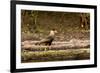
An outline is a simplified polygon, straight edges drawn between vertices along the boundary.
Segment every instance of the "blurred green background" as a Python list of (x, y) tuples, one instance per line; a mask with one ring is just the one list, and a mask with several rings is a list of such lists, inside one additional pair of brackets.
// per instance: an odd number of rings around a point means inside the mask
[(48, 35), (50, 30), (52, 29), (56, 29), (58, 32), (57, 37), (56, 35), (56, 40), (60, 41), (69, 40), (73, 38), (84, 39), (89, 39), (90, 25), (90, 14), (88, 13), (84, 13), (68, 12), (62, 12), (46, 11), (42, 11), (26, 10), (21, 10), (21, 27), (22, 41), (27, 40), (39, 40), (47, 36)]

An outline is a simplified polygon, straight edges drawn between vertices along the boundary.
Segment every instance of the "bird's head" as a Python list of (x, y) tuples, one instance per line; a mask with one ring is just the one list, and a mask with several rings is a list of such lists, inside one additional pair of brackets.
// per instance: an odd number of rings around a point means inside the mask
[(58, 33), (56, 29), (52, 29), (52, 30), (55, 34)]
[(54, 36), (57, 32), (57, 30), (53, 29), (50, 31), (50, 36)]

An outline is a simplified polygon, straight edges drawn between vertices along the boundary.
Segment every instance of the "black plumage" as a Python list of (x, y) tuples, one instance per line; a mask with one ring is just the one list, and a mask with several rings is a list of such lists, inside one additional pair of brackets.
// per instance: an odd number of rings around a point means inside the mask
[(55, 30), (51, 30), (49, 36), (47, 38), (43, 39), (37, 43), (35, 44), (37, 45), (41, 45), (41, 44), (45, 45), (49, 45), (50, 46), (54, 40), (55, 34), (56, 33), (58, 32)]

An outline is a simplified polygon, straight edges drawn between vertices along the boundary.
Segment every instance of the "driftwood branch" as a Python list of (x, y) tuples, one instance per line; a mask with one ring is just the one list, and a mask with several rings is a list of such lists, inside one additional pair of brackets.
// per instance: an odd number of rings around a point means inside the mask
[(33, 41), (27, 42), (29, 41), (22, 42), (22, 49), (27, 50), (34, 51), (38, 51), (51, 50), (60, 50), (73, 49), (87, 48), (91, 47), (90, 46), (90, 45), (89, 41), (78, 41), (80, 40), (76, 41), (74, 40), (73, 42), (72, 40), (68, 42), (53, 42), (51, 46), (40, 45), (36, 45), (34, 44), (38, 41)]
[(90, 43), (89, 41), (85, 41), (84, 39), (84, 41), (76, 40), (72, 40), (68, 42), (53, 42), (51, 46), (39, 45), (35, 45), (36, 42), (39, 42), (37, 41), (26, 41), (22, 42), (22, 47), (21, 45), (22, 49), (21, 58), (22, 62), (38, 62), (51, 61), (70, 60), (81, 60), (90, 59)]
[(81, 60), (90, 59), (90, 49), (66, 49), (68, 50), (63, 50), (55, 51), (57, 50), (53, 51), (52, 50), (50, 51), (42, 51), (40, 52), (36, 51), (38, 52), (27, 51), (22, 53), (22, 57), (20, 58), (22, 58), (22, 62), (38, 62), (42, 61), (40, 62), (45, 61), (54, 61), (67, 60)]

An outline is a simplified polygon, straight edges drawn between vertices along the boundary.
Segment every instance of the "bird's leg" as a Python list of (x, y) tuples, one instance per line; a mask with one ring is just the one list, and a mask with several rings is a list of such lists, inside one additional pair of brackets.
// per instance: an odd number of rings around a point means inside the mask
[(47, 51), (47, 48), (45, 48), (45, 51)]

